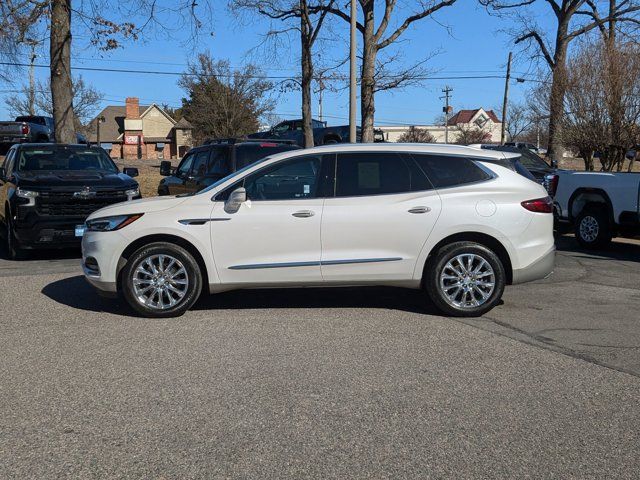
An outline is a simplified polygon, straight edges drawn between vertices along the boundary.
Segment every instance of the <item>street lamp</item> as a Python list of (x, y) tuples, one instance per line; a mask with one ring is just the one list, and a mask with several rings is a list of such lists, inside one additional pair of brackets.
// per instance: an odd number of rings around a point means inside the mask
[(100, 141), (100, 124), (105, 122), (106, 120), (104, 116), (98, 116), (96, 120), (96, 125), (97, 129), (96, 134), (96, 140), (97, 146), (100, 146), (101, 142)]

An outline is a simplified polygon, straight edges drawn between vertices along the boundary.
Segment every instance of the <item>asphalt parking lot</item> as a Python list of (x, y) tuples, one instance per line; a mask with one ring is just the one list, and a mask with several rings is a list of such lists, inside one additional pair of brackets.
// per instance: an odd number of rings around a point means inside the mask
[(571, 238), (560, 238), (556, 274), (541, 282), (508, 288), (503, 304), (481, 319), (457, 320), (440, 317), (419, 292), (380, 288), (268, 290), (227, 293), (203, 299), (181, 319), (152, 320), (133, 317), (122, 303), (98, 298), (80, 275), (77, 251), (59, 257), (46, 252), (24, 262), (0, 261), (0, 478), (275, 478), (528, 477), (567, 478), (638, 478), (640, 436), (640, 242), (616, 242), (609, 252), (577, 252)]

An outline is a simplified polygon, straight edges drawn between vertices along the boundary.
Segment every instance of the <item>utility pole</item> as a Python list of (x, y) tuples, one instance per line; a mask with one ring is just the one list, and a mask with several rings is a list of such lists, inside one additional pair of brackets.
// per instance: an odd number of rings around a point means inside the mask
[(501, 142), (501, 145), (504, 145), (506, 138), (507, 109), (508, 101), (509, 89), (509, 85), (511, 73), (512, 53), (513, 52), (509, 52), (508, 57), (507, 69), (505, 81), (504, 97), (503, 101), (502, 112)]
[(439, 98), (441, 99), (445, 99), (445, 105), (443, 108), (445, 122), (445, 144), (448, 144), (448, 123), (450, 107), (449, 102), (451, 94), (453, 90), (450, 86), (446, 86), (442, 91), (445, 95)]
[(357, 66), (356, 62), (357, 56), (356, 42), (357, 24), (357, 11), (356, 0), (351, 0), (350, 35), (350, 90), (349, 113), (349, 121), (350, 143), (356, 143), (356, 104), (357, 100), (356, 91), (356, 70)]
[(322, 74), (322, 72), (319, 76), (318, 80), (319, 88), (319, 119), (322, 123), (323, 119), (323, 98), (324, 82)]

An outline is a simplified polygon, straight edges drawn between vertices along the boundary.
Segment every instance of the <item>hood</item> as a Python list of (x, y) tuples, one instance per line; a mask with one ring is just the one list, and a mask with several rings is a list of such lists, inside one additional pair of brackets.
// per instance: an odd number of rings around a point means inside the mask
[(156, 212), (169, 209), (179, 205), (191, 197), (162, 196), (160, 197), (153, 197), (118, 203), (98, 210), (91, 214), (88, 219), (98, 218), (108, 216), (128, 214), (149, 213)]
[(93, 187), (97, 190), (110, 189), (123, 189), (129, 187), (136, 186), (137, 182), (127, 175), (120, 173), (115, 173), (95, 171), (24, 171), (14, 173), (17, 185), (23, 188), (33, 187), (37, 190), (57, 189)]

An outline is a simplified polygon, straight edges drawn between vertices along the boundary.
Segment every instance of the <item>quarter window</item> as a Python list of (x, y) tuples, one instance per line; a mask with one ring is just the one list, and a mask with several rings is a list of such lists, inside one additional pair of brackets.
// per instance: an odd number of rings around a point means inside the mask
[(293, 160), (284, 162), (261, 170), (247, 177), (244, 182), (244, 186), (247, 192), (247, 197), (252, 200), (280, 200), (316, 198), (321, 162), (321, 156), (306, 156)]
[(488, 180), (492, 177), (470, 159), (461, 157), (433, 155), (412, 154), (418, 164), (427, 176), (435, 188), (445, 188)]
[(410, 168), (396, 152), (374, 153), (363, 153), (347, 153), (338, 155), (336, 186), (336, 196), (340, 197), (353, 196), (365, 196), (406, 192), (413, 190), (425, 190), (430, 188), (424, 176), (416, 169), (417, 174), (413, 174)]

